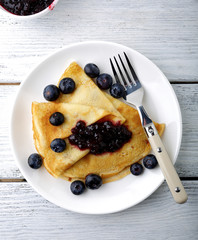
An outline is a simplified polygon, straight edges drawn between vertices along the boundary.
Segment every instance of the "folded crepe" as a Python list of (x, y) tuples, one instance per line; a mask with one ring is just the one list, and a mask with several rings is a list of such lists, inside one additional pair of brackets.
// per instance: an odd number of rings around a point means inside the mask
[[(111, 101), (114, 106), (122, 115), (126, 120), (124, 124), (131, 131), (133, 135), (129, 142), (123, 145), (123, 147), (113, 153), (106, 153), (99, 155), (95, 155), (89, 154), (85, 156), (77, 162), (71, 167), (62, 173), (60, 177), (69, 180), (79, 179), (84, 180), (88, 174), (93, 173), (100, 175), (103, 179), (103, 183), (117, 180), (125, 176), (130, 173), (129, 169), (130, 165), (141, 160), (144, 157), (150, 152), (151, 148), (141, 124), (139, 115), (137, 110), (126, 104), (106, 94), (105, 96)], [(162, 134), (166, 125), (162, 124), (154, 123), (159, 135), (163, 135)]]
[[(91, 106), (81, 105), (83, 104), (59, 103), (44, 103), (32, 102), (32, 118), (34, 137), (35, 146), (37, 150), (44, 160), (44, 164), (46, 168), (53, 176), (58, 177), (60, 174), (62, 172), (71, 166), (77, 161), (87, 154), (90, 150), (85, 150), (83, 151), (72, 145), (71, 146), (69, 142), (66, 138), (72, 134), (71, 129), (75, 127), (77, 122), (80, 120), (84, 121), (87, 126), (105, 117), (112, 119), (114, 119), (113, 113), (106, 110)], [(50, 145), (55, 138), (60, 138), (65, 139), (67, 146), (66, 150), (60, 153), (57, 153), (51, 150)], [(64, 116), (64, 122), (59, 126), (53, 126), (49, 121), (51, 115), (56, 112), (61, 112)], [(117, 121), (118, 119), (117, 115), (116, 117)]]
[(61, 93), (59, 97), (56, 101), (56, 103), (64, 103), (62, 102), (77, 104), (82, 104), (87, 106), (91, 106), (106, 110), (112, 113), (108, 120), (112, 120), (114, 122), (118, 122), (118, 121), (122, 124), (125, 120), (124, 118), (119, 111), (115, 108), (110, 100), (105, 96), (103, 91), (100, 90), (91, 78), (86, 75), (84, 71), (76, 62), (72, 62), (62, 75), (58, 83), (64, 78), (72, 78), (75, 82), (76, 87), (74, 91), (70, 94), (63, 94)]
[[(83, 69), (74, 61), (65, 71), (58, 82), (67, 77), (74, 79), (76, 86), (74, 92), (67, 94), (60, 94), (59, 98), (53, 103), (32, 103), (33, 126), (35, 146), (44, 159), (44, 164), (49, 173), (56, 177), (60, 177), (67, 180), (71, 181), (75, 179), (80, 179), (84, 180), (87, 174), (92, 173), (96, 173), (102, 177), (104, 183), (120, 179), (130, 173), (129, 166), (138, 161), (148, 154), (150, 150), (150, 145), (143, 130), (137, 110), (101, 91), (92, 80), (85, 74)], [(99, 120), (107, 120), (126, 125), (133, 134), (131, 140), (120, 149), (115, 152), (98, 155), (89, 154), (89, 150), (79, 150), (76, 146), (70, 145), (67, 138), (71, 133), (71, 128), (75, 126), (78, 120), (83, 120), (89, 125)], [(56, 138), (64, 138), (67, 144), (67, 148), (61, 153), (55, 153), (50, 148), (50, 142)], [(49, 118), (53, 112), (62, 112), (65, 118), (65, 122), (59, 126), (52, 126), (49, 122)], [(163, 133), (165, 127), (164, 124), (160, 124), (154, 123), (160, 135)]]

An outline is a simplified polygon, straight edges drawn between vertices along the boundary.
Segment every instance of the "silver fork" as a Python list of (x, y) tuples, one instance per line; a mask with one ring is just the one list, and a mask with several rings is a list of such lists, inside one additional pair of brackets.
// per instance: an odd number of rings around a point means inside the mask
[[(118, 53), (119, 62), (120, 60), (120, 66), (115, 56), (114, 58), (115, 64), (117, 67), (120, 77), (118, 75), (115, 67), (112, 60), (110, 59), (111, 66), (116, 82), (123, 85), (126, 91), (126, 96), (124, 96), (127, 103), (135, 105), (139, 113), (142, 125), (145, 131), (147, 137), (156, 157), (160, 167), (166, 180), (174, 199), (178, 203), (182, 203), (186, 202), (188, 197), (177, 173), (170, 158), (152, 121), (146, 112), (143, 106), (142, 107), (142, 102), (144, 94), (144, 90), (140, 82), (138, 77), (135, 72), (125, 52), (124, 51), (125, 60), (128, 66), (125, 65), (120, 55)], [(125, 77), (123, 73), (123, 72), (125, 72)]]

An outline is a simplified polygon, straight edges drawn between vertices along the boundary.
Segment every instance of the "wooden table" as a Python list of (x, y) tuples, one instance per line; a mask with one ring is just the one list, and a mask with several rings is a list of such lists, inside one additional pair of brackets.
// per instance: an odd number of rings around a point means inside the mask
[[(0, 131), (0, 239), (114, 239), (143, 239), (147, 240), (160, 239), (184, 240), (189, 239), (198, 239), (198, 149), (197, 145), (198, 133), (198, 1), (194, 0), (152, 0), (148, 1), (120, 0), (61, 0), (53, 12), (40, 19), (16, 22), (15, 20), (0, 16)], [(176, 93), (181, 107), (183, 120), (183, 136), (181, 150), (176, 165), (177, 170), (189, 196), (188, 202), (183, 205), (179, 205), (174, 202), (165, 183), (150, 197), (136, 206), (121, 212), (107, 215), (84, 215), (67, 211), (56, 206), (44, 199), (32, 189), (30, 185), (26, 182), (15, 163), (10, 147), (9, 132), (9, 122), (12, 102), (20, 83), (32, 68), (48, 54), (70, 43), (86, 40), (103, 40), (112, 41), (126, 45), (139, 51), (156, 63), (169, 79)]]

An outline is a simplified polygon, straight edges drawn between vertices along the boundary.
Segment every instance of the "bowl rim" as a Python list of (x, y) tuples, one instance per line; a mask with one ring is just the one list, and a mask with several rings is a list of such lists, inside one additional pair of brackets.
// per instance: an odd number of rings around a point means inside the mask
[(0, 5), (0, 13), (4, 14), (5, 16), (9, 16), (16, 19), (26, 20), (39, 18), (40, 17), (44, 15), (53, 10), (56, 5), (57, 4), (59, 0), (53, 0), (53, 1), (48, 7), (37, 13), (31, 15), (27, 15), (23, 16), (14, 14), (10, 12), (4, 8)]

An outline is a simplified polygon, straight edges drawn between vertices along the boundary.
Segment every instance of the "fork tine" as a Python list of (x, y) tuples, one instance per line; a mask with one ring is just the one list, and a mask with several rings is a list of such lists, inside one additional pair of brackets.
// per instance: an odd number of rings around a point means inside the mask
[(134, 84), (133, 83), (131, 79), (125, 66), (120, 55), (121, 54), (118, 54), (120, 61), (124, 70), (130, 84)]
[(127, 83), (122, 72), (118, 63), (114, 55), (114, 59), (116, 63), (118, 69), (123, 82), (125, 87), (127, 87), (128, 84)]
[(121, 84), (121, 83), (118, 76), (113, 64), (111, 59), (110, 57), (110, 62), (111, 66), (115, 79), (117, 83)]
[(139, 80), (130, 62), (125, 52), (124, 53), (125, 57), (128, 64), (130, 70), (133, 76), (134, 80), (136, 83), (136, 84), (139, 83)]

